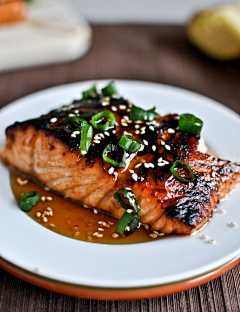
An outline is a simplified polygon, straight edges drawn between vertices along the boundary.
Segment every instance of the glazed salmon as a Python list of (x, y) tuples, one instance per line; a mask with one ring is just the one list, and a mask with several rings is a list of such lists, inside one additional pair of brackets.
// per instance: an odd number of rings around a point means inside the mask
[[(131, 112), (134, 106), (131, 102), (121, 97), (113, 96), (100, 96), (74, 101), (71, 105), (62, 107), (38, 118), (15, 123), (6, 129), (6, 143), (0, 152), (0, 157), (3, 163), (26, 174), (45, 186), (69, 199), (83, 203), (85, 207), (92, 207), (120, 219), (125, 211), (114, 197), (115, 192), (125, 189), (131, 190), (140, 208), (139, 215), (141, 224), (148, 224), (152, 229), (165, 233), (189, 234), (201, 228), (210, 218), (220, 199), (230, 192), (240, 180), (240, 165), (198, 151), (200, 135), (194, 135), (179, 129), (178, 125), (179, 115), (155, 116), (154, 120), (148, 121), (131, 119)], [(94, 128), (88, 152), (81, 153), (81, 131), (77, 131), (66, 126), (65, 119), (70, 116), (81, 116), (90, 126), (92, 116), (104, 110), (112, 112), (116, 119), (114, 125), (105, 131)], [(117, 145), (123, 134), (132, 138), (142, 145), (136, 152), (126, 152), (126, 157), (123, 167), (117, 168), (103, 159), (103, 152), (107, 145)], [(189, 182), (182, 182), (169, 170), (177, 159), (191, 168), (194, 178)], [(187, 179), (190, 172), (181, 166), (175, 170)]]

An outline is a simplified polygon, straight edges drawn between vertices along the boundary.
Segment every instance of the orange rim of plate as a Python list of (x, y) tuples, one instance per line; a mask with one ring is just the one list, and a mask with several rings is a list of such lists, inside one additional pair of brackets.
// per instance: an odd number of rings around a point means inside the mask
[(14, 265), (0, 257), (0, 267), (15, 276), (27, 282), (42, 288), (59, 293), (71, 296), (79, 297), (87, 299), (102, 300), (126, 300), (150, 298), (167, 295), (190, 289), (199, 286), (212, 280), (224, 274), (230, 270), (240, 262), (240, 255), (224, 265), (204, 274), (188, 279), (168, 284), (147, 287), (133, 288), (109, 288), (87, 287), (89, 286), (71, 284), (49, 279), (25, 270)]

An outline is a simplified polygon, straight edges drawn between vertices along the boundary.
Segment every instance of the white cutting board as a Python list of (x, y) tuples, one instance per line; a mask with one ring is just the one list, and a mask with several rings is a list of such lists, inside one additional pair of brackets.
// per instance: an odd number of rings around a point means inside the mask
[(0, 26), (0, 71), (9, 70), (25, 67), (48, 64), (74, 60), (85, 54), (91, 45), (92, 33), (90, 26), (83, 16), (76, 14), (74, 10), (68, 6), (68, 1), (64, 2), (59, 0), (34, 0), (28, 7), (26, 20), (18, 23)]

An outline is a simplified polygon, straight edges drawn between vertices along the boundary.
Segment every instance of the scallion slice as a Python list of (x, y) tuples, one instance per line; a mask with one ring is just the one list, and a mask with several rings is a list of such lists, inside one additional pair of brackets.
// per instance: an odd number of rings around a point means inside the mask
[[(140, 218), (137, 214), (125, 212), (118, 222), (116, 227), (116, 231), (123, 236), (127, 236), (133, 233), (139, 226), (140, 222)], [(127, 231), (125, 230), (127, 226), (129, 226), (131, 231)]]
[[(122, 146), (113, 144), (108, 144), (110, 145), (107, 145), (103, 152), (102, 156), (104, 161), (110, 164), (114, 167), (118, 168), (122, 168), (124, 166), (126, 155), (126, 153)], [(118, 161), (108, 157), (107, 154), (113, 154), (111, 155), (116, 157), (121, 159)]]
[(87, 124), (82, 127), (81, 137), (80, 144), (80, 150), (79, 154), (82, 155), (86, 155), (91, 144), (91, 142), (93, 134), (93, 128), (92, 126)]
[(35, 191), (30, 191), (32, 192), (25, 193), (25, 194), (21, 196), (21, 200), (20, 207), (24, 212), (29, 212), (33, 206), (35, 206), (38, 202), (40, 198), (40, 196), (39, 192)]
[(70, 116), (64, 119), (64, 123), (66, 127), (71, 129), (75, 131), (77, 130), (81, 130), (82, 126), (86, 125), (87, 124), (89, 123), (85, 120), (76, 116)]
[(119, 205), (123, 208), (127, 210), (128, 209), (133, 209), (134, 212), (137, 213), (140, 211), (140, 208), (136, 200), (134, 195), (131, 191), (123, 189), (122, 189), (118, 191), (114, 194), (114, 197), (117, 201)]
[(115, 94), (117, 94), (117, 90), (114, 84), (114, 82), (109, 83), (106, 87), (105, 87), (101, 89), (103, 95), (107, 96), (111, 96)]
[[(115, 123), (115, 116), (111, 111), (107, 110), (104, 110), (92, 116), (91, 121), (94, 128), (101, 131), (105, 131), (109, 129), (114, 127)], [(106, 123), (103, 124), (99, 123), (105, 119), (107, 119)]]
[(87, 99), (96, 97), (98, 95), (96, 85), (94, 85), (89, 89), (87, 90), (82, 92), (83, 99)]
[(154, 120), (155, 116), (158, 115), (155, 111), (155, 107), (149, 110), (145, 110), (139, 107), (133, 107), (130, 112), (129, 117), (131, 120), (135, 120), (150, 121)]
[[(193, 181), (194, 179), (194, 175), (192, 170), (188, 164), (184, 163), (183, 164), (180, 160), (176, 160), (173, 164), (170, 169), (170, 171), (175, 177), (175, 178), (184, 183), (188, 183)], [(175, 167), (178, 166), (178, 165), (186, 167), (191, 176), (191, 179), (187, 179), (183, 177), (175, 171)]]
[(178, 126), (180, 130), (185, 131), (191, 134), (198, 135), (200, 134), (203, 126), (203, 121), (192, 114), (187, 113), (181, 115), (179, 120), (178, 122)]
[(120, 145), (128, 152), (132, 153), (136, 153), (138, 151), (142, 144), (141, 142), (135, 140), (130, 136), (125, 136), (124, 133), (118, 143)]

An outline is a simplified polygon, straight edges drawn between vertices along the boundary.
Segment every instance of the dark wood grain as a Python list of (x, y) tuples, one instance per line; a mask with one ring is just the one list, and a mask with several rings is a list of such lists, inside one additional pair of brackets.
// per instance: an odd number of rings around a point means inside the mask
[[(217, 62), (206, 57), (196, 50), (187, 40), (185, 27), (181, 26), (145, 25), (93, 25), (93, 43), (89, 52), (81, 59), (70, 63), (58, 64), (18, 70), (0, 73), (0, 108), (16, 99), (33, 92), (61, 84), (78, 81), (102, 79), (128, 79), (158, 82), (184, 88), (202, 94), (218, 101), (240, 114), (240, 61), (228, 62)], [(72, 311), (91, 312), (95, 311), (124, 312), (184, 311), (188, 312), (207, 311), (240, 311), (240, 264), (219, 278), (196, 288), (186, 291), (158, 298), (128, 301), (107, 301), (82, 299), (59, 294), (45, 290), (27, 283), (0, 269), (0, 312), (15, 311), (32, 311), (36, 312), (49, 311)]]

